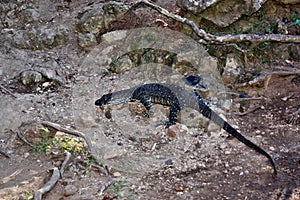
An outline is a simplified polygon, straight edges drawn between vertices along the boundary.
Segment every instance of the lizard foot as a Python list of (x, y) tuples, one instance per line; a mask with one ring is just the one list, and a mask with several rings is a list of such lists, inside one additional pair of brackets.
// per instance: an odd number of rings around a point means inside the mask
[(155, 127), (164, 126), (165, 126), (166, 129), (173, 125), (174, 125), (177, 123), (173, 123), (169, 121), (165, 121), (161, 122), (155, 125)]

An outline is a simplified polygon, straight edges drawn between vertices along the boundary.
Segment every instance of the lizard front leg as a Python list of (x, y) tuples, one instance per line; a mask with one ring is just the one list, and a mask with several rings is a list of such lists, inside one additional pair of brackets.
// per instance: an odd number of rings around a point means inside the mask
[(141, 97), (136, 100), (138, 100), (142, 103), (147, 110), (149, 112), (145, 112), (143, 113), (145, 117), (149, 117), (153, 115), (154, 114), (154, 110), (153, 105), (151, 102), (151, 99), (150, 98), (145, 96), (141, 96)]

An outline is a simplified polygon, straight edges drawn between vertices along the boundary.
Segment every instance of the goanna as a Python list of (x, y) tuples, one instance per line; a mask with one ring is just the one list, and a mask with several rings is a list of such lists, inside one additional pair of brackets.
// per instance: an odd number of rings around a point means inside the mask
[(171, 125), (176, 124), (178, 112), (185, 107), (188, 107), (199, 111), (202, 115), (211, 120), (222, 128), (227, 132), (244, 144), (249, 147), (268, 158), (272, 165), (275, 176), (277, 173), (277, 171), (275, 163), (271, 156), (264, 150), (246, 138), (242, 135), (234, 128), (211, 109), (206, 105), (200, 95), (195, 91), (189, 91), (179, 86), (173, 84), (151, 83), (133, 87), (129, 89), (119, 91), (112, 93), (104, 94), (100, 99), (96, 100), (95, 105), (100, 106), (111, 104), (115, 105), (118, 104), (122, 104), (131, 101), (140, 101), (144, 105), (148, 112), (148, 116), (153, 115), (154, 111), (152, 103), (155, 103), (170, 106), (169, 120), (166, 124), (166, 128), (170, 127)]

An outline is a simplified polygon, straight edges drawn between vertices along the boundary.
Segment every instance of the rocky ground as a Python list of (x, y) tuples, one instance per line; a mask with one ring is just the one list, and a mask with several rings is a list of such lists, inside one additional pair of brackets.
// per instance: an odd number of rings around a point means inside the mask
[[(300, 80), (299, 73), (300, 67), (299, 44), (264, 43), (260, 44), (240, 43), (241, 47), (248, 50), (245, 55), (231, 45), (204, 45), (197, 43), (197, 37), (187, 26), (161, 15), (147, 7), (132, 8), (133, 1), (42, 1), (1, 1), (0, 6), (1, 13), (0, 58), (1, 109), (0, 156), (0, 196), (4, 199), (28, 199), (50, 179), (53, 167), (60, 168), (64, 160), (66, 150), (73, 153), (63, 175), (52, 190), (44, 195), (42, 199), (300, 199), (299, 169), (300, 165), (300, 125), (299, 118)], [(138, 102), (102, 109), (94, 107), (94, 101), (105, 93), (148, 82), (169, 82), (184, 85), (181, 78), (189, 74), (201, 75), (207, 91), (203, 93), (212, 107), (244, 135), (271, 154), (278, 166), (278, 176), (273, 176), (271, 167), (267, 159), (246, 147), (195, 112), (187, 110), (181, 113), (180, 123), (167, 130), (157, 124), (167, 119), (168, 109), (159, 105), (155, 105), (155, 115), (149, 119), (142, 116), (143, 108)], [(242, 10), (237, 6), (229, 14), (210, 7), (195, 10), (193, 6), (180, 0), (182, 9), (173, 1), (154, 2), (172, 12), (193, 19), (205, 30), (215, 34), (238, 33), (277, 33), (300, 35), (300, 5), (282, 1), (266, 1), (260, 8)], [(43, 125), (44, 120), (83, 132), (90, 140), (94, 155), (90, 154), (83, 139)], [(101, 161), (116, 181), (110, 183), (101, 166), (95, 162), (93, 155)], [(240, 85), (257, 77), (262, 77), (255, 84)], [(219, 7), (227, 10), (232, 6), (223, 0)], [(108, 185), (104, 192), (100, 192), (104, 185)]]

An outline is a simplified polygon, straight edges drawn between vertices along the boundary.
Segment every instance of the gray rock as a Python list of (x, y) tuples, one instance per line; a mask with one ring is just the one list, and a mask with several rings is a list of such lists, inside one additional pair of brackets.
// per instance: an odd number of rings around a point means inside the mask
[(118, 15), (125, 12), (129, 9), (129, 7), (123, 3), (115, 2), (109, 2), (109, 3), (104, 4), (102, 8), (104, 12), (104, 21), (105, 27), (107, 27), (108, 28), (110, 23), (115, 20), (116, 20)]
[(243, 0), (242, 1), (238, 0), (214, 0), (216, 1), (210, 0), (193, 1), (191, 0), (178, 0), (178, 5), (183, 8), (193, 13), (213, 22), (215, 24), (221, 27), (225, 27), (228, 26), (239, 19), (244, 15), (248, 16), (259, 10), (266, 0), (257, 0), (253, 1)]
[(21, 77), (21, 81), (23, 84), (28, 86), (31, 85), (41, 82), (43, 78), (42, 74), (39, 72), (31, 70), (29, 70), (21, 72), (20, 77)]
[(79, 46), (83, 47), (84, 48), (93, 46), (97, 44), (97, 41), (95, 35), (93, 33), (89, 33), (83, 34), (84, 33), (79, 33), (78, 38), (78, 42)]
[(195, 14), (199, 14), (200, 13), (210, 6), (215, 4), (216, 3), (220, 1), (221, 0), (178, 0), (177, 3), (178, 6)]
[(58, 47), (64, 44), (68, 39), (68, 33), (69, 31), (67, 27), (63, 25), (57, 25), (59, 26), (52, 28), (54, 27), (49, 28), (44, 26), (45, 27), (41, 27), (40, 32), (40, 34), (36, 36), (38, 40), (38, 47), (40, 47), (42, 49), (51, 49), (55, 47)]
[(24, 9), (26, 10), (22, 10), (20, 14), (20, 18), (23, 22), (27, 23), (31, 22), (36, 21), (38, 20), (40, 16), (39, 12), (35, 9)]
[(226, 62), (223, 74), (224, 81), (225, 80), (230, 83), (234, 83), (236, 79), (237, 79), (241, 72), (241, 66), (239, 61), (237, 57), (233, 54), (228, 54), (227, 59), (226, 57)]
[(96, 10), (91, 10), (84, 13), (80, 18), (78, 24), (78, 26), (81, 32), (88, 33), (93, 33), (95, 34), (105, 29), (104, 23), (104, 19), (103, 12), (95, 9)]
[(12, 38), (12, 44), (17, 48), (23, 49), (40, 50), (52, 49), (52, 48), (60, 46), (64, 44), (68, 39), (68, 28), (63, 25), (58, 25), (57, 27), (53, 27), (49, 28), (47, 26), (43, 26), (38, 29), (33, 28), (29, 30), (23, 30), (17, 31), (13, 37)]
[(67, 185), (64, 189), (64, 196), (69, 196), (75, 194), (77, 192), (77, 188), (73, 185)]

